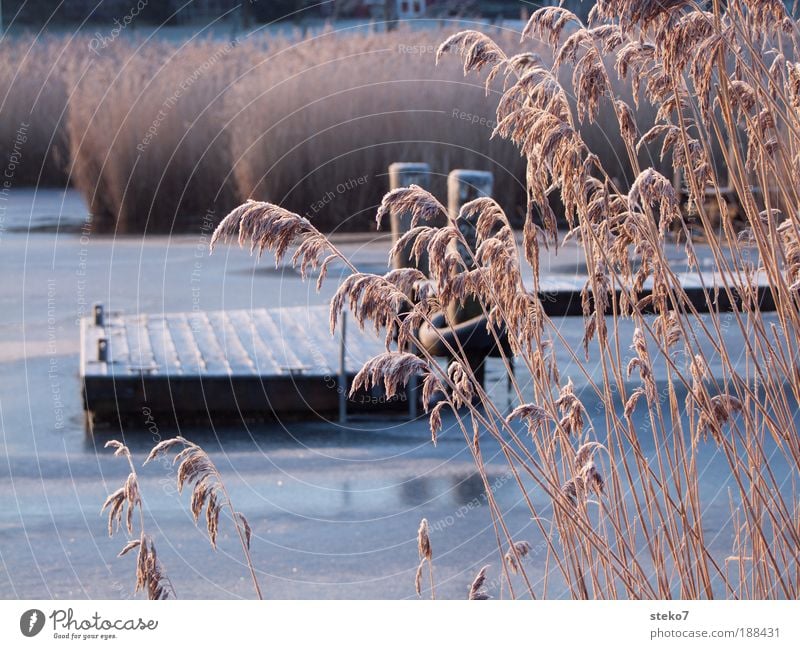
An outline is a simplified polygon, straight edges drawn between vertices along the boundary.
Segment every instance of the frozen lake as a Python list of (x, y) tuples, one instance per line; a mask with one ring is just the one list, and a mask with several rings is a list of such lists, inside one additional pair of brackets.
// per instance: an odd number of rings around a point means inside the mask
[[(115, 559), (124, 537), (107, 538), (105, 519), (98, 514), (103, 500), (128, 474), (123, 464), (101, 446), (110, 435), (94, 441), (85, 435), (78, 380), (78, 320), (97, 300), (125, 312), (286, 306), (324, 303), (330, 296), (334, 282), (319, 296), (292, 271), (277, 270), (234, 249), (207, 256), (207, 233), (195, 236), (124, 239), (81, 233), (86, 208), (75, 193), (14, 191), (11, 195), (0, 233), (0, 262), (5, 280), (0, 287), (0, 426), (3, 460), (0, 464), (0, 597), (126, 597), (132, 594), (134, 563), (131, 558)], [(401, 420), (359, 421), (346, 427), (324, 422), (223, 430), (183, 430), (184, 435), (204, 444), (227, 477), (237, 507), (246, 513), (254, 530), (253, 551), (268, 597), (411, 597), (417, 560), (416, 531), (421, 516), (449, 521), (466, 504), (471, 512), (434, 534), (441, 594), (462, 597), (475, 571), (494, 550), (494, 536), (487, 508), (479, 506), (481, 490), (468, 453), (455, 434), (445, 434), (438, 448), (431, 447), (426, 422), (409, 423)], [(149, 467), (141, 472), (145, 501), (159, 552), (181, 597), (250, 597), (251, 587), (226, 524), (218, 553), (209, 550), (204, 530), (197, 530), (189, 515), (186, 498), (178, 498), (164, 469)], [(352, 236), (339, 242), (365, 266), (384, 267), (386, 243), (373, 244), (370, 236)], [(125, 439), (141, 461), (155, 438), (144, 426)], [(520, 509), (520, 530), (530, 524)], [(158, 431), (165, 437), (176, 431)]]
[[(107, 537), (105, 518), (98, 514), (104, 498), (124, 481), (128, 469), (101, 444), (120, 433), (88, 438), (85, 433), (78, 378), (78, 321), (96, 301), (129, 313), (313, 305), (326, 303), (336, 287), (334, 276), (319, 295), (291, 269), (276, 268), (269, 258), (259, 262), (237, 248), (221, 249), (211, 258), (207, 253), (208, 232), (171, 237), (125, 238), (91, 234), (85, 228), (85, 205), (74, 192), (14, 190), (0, 214), (0, 429), (3, 456), (0, 462), (0, 598), (121, 598), (133, 596), (134, 557), (116, 558), (125, 536)], [(180, 430), (183, 435), (203, 445), (223, 472), (237, 508), (246, 513), (253, 528), (253, 554), (266, 596), (278, 598), (413, 598), (417, 562), (416, 531), (422, 516), (431, 522), (437, 596), (463, 598), (478, 567), (491, 563), (490, 580), (498, 578), (500, 568), (492, 520), (466, 444), (449, 419), (436, 448), (431, 445), (426, 420), (360, 419), (343, 426), (333, 422), (293, 423), (235, 427), (224, 430)], [(228, 520), (221, 523), (220, 550), (210, 551), (204, 529), (196, 529), (188, 509), (188, 496), (175, 494), (172, 474), (157, 464), (140, 470), (148, 527), (180, 598), (251, 597), (253, 592)], [(497, 499), (513, 536), (535, 547), (525, 566), (534, 585), (543, 573), (541, 540), (497, 447), (486, 441), (484, 448)], [(711, 446), (702, 458), (707, 534), (720, 553), (729, 550), (727, 472)], [(364, 270), (382, 271), (389, 243), (384, 236), (365, 234), (338, 237), (337, 242)], [(177, 433), (144, 425), (139, 431), (128, 431), (125, 440), (140, 463), (155, 440)], [(560, 333), (577, 350), (584, 330), (580, 319), (565, 319)], [(577, 252), (570, 248), (547, 264), (562, 271), (581, 268)], [(569, 350), (559, 349), (563, 377), (570, 375)], [(654, 453), (652, 437), (642, 436), (643, 452)], [(497, 398), (505, 405), (505, 389), (496, 385)], [(740, 343), (731, 328), (730, 349)], [(499, 379), (499, 366), (491, 367), (489, 376)], [(586, 402), (591, 415), (599, 404)]]

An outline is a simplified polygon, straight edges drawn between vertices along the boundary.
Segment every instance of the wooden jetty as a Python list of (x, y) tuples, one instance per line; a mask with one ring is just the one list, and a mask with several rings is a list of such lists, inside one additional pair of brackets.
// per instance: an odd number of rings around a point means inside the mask
[[(365, 361), (384, 350), (383, 338), (370, 330), (343, 332), (333, 338), (328, 329), (328, 306), (176, 313), (151, 315), (105, 313), (101, 305), (96, 305), (93, 317), (82, 319), (80, 373), (88, 424), (134, 425), (144, 429), (153, 420), (167, 424), (185, 421), (231, 421), (320, 416), (345, 419), (348, 411), (370, 410), (407, 412), (416, 417), (417, 406), (414, 388), (388, 401), (378, 389), (348, 398), (348, 386)], [(581, 293), (587, 278), (569, 274), (551, 274), (542, 278), (539, 294), (546, 312), (551, 316), (581, 315)], [(709, 311), (708, 294), (714, 311), (740, 308), (735, 295), (733, 303), (722, 290), (719, 275), (688, 273), (681, 276), (681, 284), (697, 312)], [(774, 310), (773, 296), (765, 284), (758, 285), (758, 298), (763, 311)]]

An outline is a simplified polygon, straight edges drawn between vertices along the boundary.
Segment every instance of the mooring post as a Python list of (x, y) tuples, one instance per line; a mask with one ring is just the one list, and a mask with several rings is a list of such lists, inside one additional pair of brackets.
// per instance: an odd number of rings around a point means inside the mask
[[(426, 190), (430, 190), (430, 165), (423, 163), (397, 162), (389, 166), (390, 190), (416, 185)], [(421, 255), (419, 259), (412, 261), (410, 257), (411, 246), (410, 244), (393, 257), (392, 262), (393, 268), (416, 268), (428, 275), (428, 259), (426, 254)], [(393, 244), (404, 234), (410, 230), (412, 215), (409, 211), (392, 210), (390, 215), (391, 221), (392, 240)], [(408, 400), (408, 409), (409, 419), (417, 419), (417, 377), (412, 375), (406, 387), (406, 396)]]
[(346, 362), (346, 315), (343, 311), (341, 317), (340, 337), (339, 360), (339, 384), (338, 389), (339, 395), (339, 423), (346, 423), (347, 419), (347, 393), (348, 387), (347, 383)]
[(450, 172), (447, 183), (448, 199), (448, 212), (451, 219), (455, 220), (463, 204), (480, 197), (488, 197), (492, 195), (493, 187), (493, 173), (486, 171), (463, 169), (455, 169)]
[(104, 325), (104, 308), (103, 304), (98, 302), (93, 304), (94, 325), (102, 327)]
[[(481, 197), (491, 197), (493, 188), (493, 174), (487, 171), (464, 169), (455, 169), (449, 173), (447, 182), (448, 196), (448, 213), (451, 223), (457, 225), (464, 241), (456, 240), (450, 244), (459, 254), (468, 269), (472, 269), (477, 248), (477, 225), (479, 213), (471, 214), (464, 218), (457, 219), (464, 204)], [(457, 325), (482, 314), (484, 310), (479, 301), (473, 297), (469, 297), (458, 303), (452, 303), (447, 306), (448, 317), (452, 324)], [(484, 385), (486, 355), (466, 349), (467, 361), (471, 367), (478, 382)]]
[(457, 225), (469, 250), (465, 249), (464, 243), (458, 241), (450, 243), (460, 254), (469, 269), (472, 264), (472, 259), (476, 251), (477, 243), (477, 226), (478, 214), (471, 214), (468, 218), (457, 219), (462, 207), (467, 203), (480, 197), (490, 197), (493, 189), (493, 173), (485, 171), (462, 169), (451, 170), (447, 180), (448, 198), (448, 212), (451, 223)]
[[(429, 191), (430, 188), (430, 167), (427, 163), (397, 162), (389, 165), (390, 191), (415, 184)], [(409, 211), (392, 210), (390, 216), (391, 224), (392, 240), (393, 244), (410, 229), (411, 215)], [(427, 258), (420, 259), (418, 263), (410, 261), (410, 253), (411, 245), (407, 247), (395, 255), (392, 262), (394, 268), (400, 268), (413, 267), (421, 270), (427, 274)]]

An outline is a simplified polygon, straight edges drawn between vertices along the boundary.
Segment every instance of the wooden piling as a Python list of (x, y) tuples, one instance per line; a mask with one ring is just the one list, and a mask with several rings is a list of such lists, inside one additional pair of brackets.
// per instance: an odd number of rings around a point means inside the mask
[[(430, 167), (427, 163), (413, 162), (398, 162), (389, 165), (390, 191), (415, 184), (429, 191), (430, 188)], [(411, 213), (398, 210), (392, 210), (390, 218), (391, 222), (392, 241), (395, 242), (410, 229), (411, 219)], [(411, 261), (409, 256), (411, 246), (408, 246), (392, 259), (393, 268), (401, 268), (414, 267), (427, 272), (427, 259), (422, 260), (418, 263)]]

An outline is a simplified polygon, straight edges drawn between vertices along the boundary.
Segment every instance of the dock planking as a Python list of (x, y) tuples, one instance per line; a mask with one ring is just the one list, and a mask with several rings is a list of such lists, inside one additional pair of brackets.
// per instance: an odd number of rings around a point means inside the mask
[[(181, 313), (124, 315), (112, 313), (82, 320), (80, 375), (89, 425), (142, 423), (159, 416), (165, 425), (189, 420), (218, 422), (291, 417), (335, 416), (341, 407), (342, 383), (349, 384), (366, 361), (384, 350), (384, 337), (368, 328), (364, 332), (351, 327), (345, 344), (345, 368), (340, 368), (340, 339), (328, 330), (328, 306), (313, 306)], [(546, 313), (552, 317), (582, 315), (581, 293), (587, 278), (569, 274), (543, 276), (538, 292)], [(734, 289), (732, 299), (720, 287), (724, 285), (718, 273), (684, 273), (679, 276), (684, 293), (696, 311), (740, 309), (742, 303)], [(408, 410), (407, 395), (387, 401), (378, 390), (346, 399), (347, 410)], [(775, 309), (773, 297), (763, 278), (758, 278), (756, 295), (763, 311)], [(650, 286), (646, 283), (639, 299), (649, 294)], [(105, 360), (101, 360), (101, 340), (105, 342)]]

